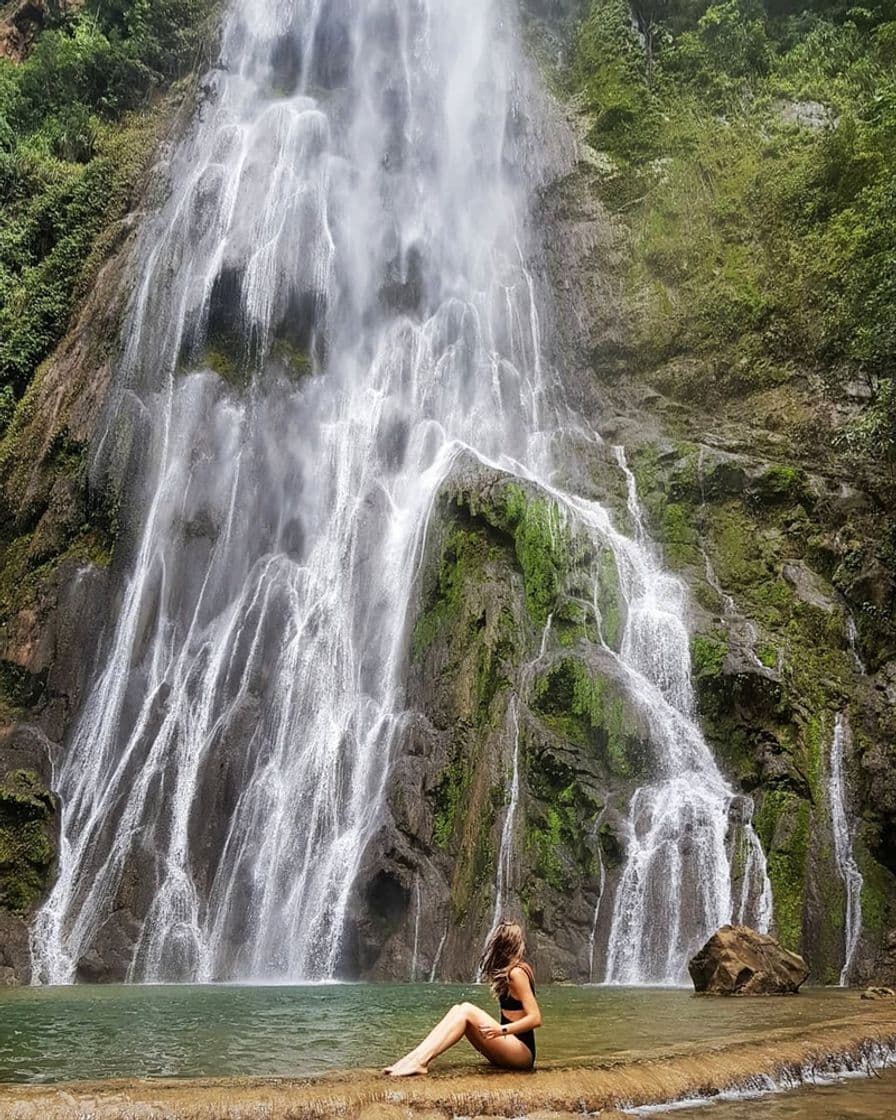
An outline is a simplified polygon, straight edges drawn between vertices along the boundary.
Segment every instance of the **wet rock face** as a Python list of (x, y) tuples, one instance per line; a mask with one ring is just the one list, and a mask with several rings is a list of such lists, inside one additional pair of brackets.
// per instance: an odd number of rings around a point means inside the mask
[(896, 999), (896, 992), (892, 988), (880, 987), (871, 987), (862, 992), (861, 998), (864, 1000), (875, 1001)]
[(29, 982), (31, 971), (28, 926), (20, 917), (0, 908), (0, 987), (15, 987)]
[(689, 971), (697, 993), (711, 995), (783, 995), (796, 994), (809, 975), (809, 970), (803, 958), (784, 949), (774, 938), (743, 926), (723, 926), (689, 962)]
[(73, 10), (81, 4), (73, 1), (57, 0), (56, 4), (43, 0), (15, 0), (12, 4), (7, 5), (0, 21), (0, 57), (18, 63), (23, 62), (30, 52), (39, 33), (48, 23)]
[[(834, 857), (831, 806), (831, 754), (838, 715), (849, 720), (853, 733), (844, 761), (846, 799), (854, 855), (864, 880), (862, 932), (848, 978), (850, 984), (892, 983), (894, 967), (884, 941), (896, 918), (896, 754), (896, 676), (886, 629), (893, 608), (883, 609), (846, 574), (866, 571), (862, 539), (870, 540), (869, 499), (804, 465), (767, 457), (737, 429), (716, 430), (695, 412), (672, 434), (659, 435), (651, 419), (636, 415), (617, 422), (648, 513), (648, 530), (663, 549), (665, 562), (687, 582), (691, 592), (693, 673), (702, 727), (726, 776), (752, 798), (774, 893), (774, 933), (786, 948), (802, 954), (810, 965), (812, 982), (839, 984), (845, 959), (846, 889)], [(663, 407), (642, 394), (638, 399), (651, 409)]]
[(44, 896), (49, 883), (56, 854), (58, 821), (56, 800), (49, 789), (49, 743), (36, 728), (20, 727), (0, 735), (0, 908), (21, 919), (27, 917)]
[(0, 987), (30, 981), (31, 967), (27, 921), (34, 909), (41, 902), (50, 886), (58, 843), (58, 805), (49, 789), (51, 744), (37, 728), (23, 725), (0, 732)]
[[(473, 461), (461, 461), (445, 483), (431, 521), (415, 623), (410, 636), (406, 727), (390, 773), (389, 813), (360, 873), (343, 968), (348, 974), (376, 978), (469, 980), (495, 913), (497, 870), (511, 802), (515, 754), (518, 774), (518, 797), (512, 817), (512, 856), (503, 869), (503, 909), (526, 925), (530, 954), (540, 978), (582, 981), (603, 976), (601, 960), (592, 961), (590, 946), (603, 865), (605, 882), (612, 883), (621, 861), (624, 810), (633, 789), (650, 770), (649, 731), (611, 650), (619, 646), (624, 610), (613, 554), (597, 555), (558, 520), (548, 493)], [(602, 647), (580, 604), (585, 583), (598, 597), (608, 649)], [(604, 944), (607, 930), (600, 926), (596, 943)]]

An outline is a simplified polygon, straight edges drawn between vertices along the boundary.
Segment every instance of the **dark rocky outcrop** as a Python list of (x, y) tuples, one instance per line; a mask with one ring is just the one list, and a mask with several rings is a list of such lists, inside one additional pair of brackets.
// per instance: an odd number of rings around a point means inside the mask
[(0, 17), (0, 57), (15, 62), (22, 62), (30, 52), (37, 37), (43, 28), (54, 21), (58, 22), (66, 15), (82, 7), (83, 0), (14, 0), (6, 6)]
[(599, 558), (563, 526), (552, 498), (538, 487), (463, 457), (443, 486), (431, 523), (416, 623), (409, 638), (408, 719), (392, 775), (388, 819), (367, 854), (354, 911), (355, 938), (345, 965), (365, 976), (411, 977), (416, 944), (416, 976), (467, 979), (492, 919), (496, 869), (517, 736), (521, 792), (514, 823), (514, 858), (506, 891), (507, 909), (528, 921), (532, 953), (540, 975), (562, 979), (590, 978), (589, 940), (600, 884), (600, 861), (612, 869), (620, 861), (619, 814), (639, 777), (649, 771), (648, 733), (642, 713), (624, 691), (614, 659), (597, 642), (577, 605), (584, 583), (592, 585), (596, 565), (608, 643), (618, 642), (623, 606), (611, 552)]
[(689, 971), (697, 993), (711, 995), (785, 995), (796, 994), (809, 975), (809, 969), (801, 957), (782, 948), (775, 939), (744, 926), (724, 926), (714, 934), (706, 944), (689, 962)]
[[(654, 539), (691, 591), (692, 657), (702, 725), (727, 776), (753, 804), (774, 890), (777, 934), (783, 947), (804, 953), (815, 981), (836, 982), (842, 965), (844, 894), (834, 862), (824, 781), (836, 713), (850, 709), (854, 747), (846, 759), (865, 921), (854, 969), (856, 982), (896, 981), (896, 666), (893, 636), (894, 584), (877, 548), (884, 516), (879, 497), (834, 454), (843, 416), (826, 402), (821, 378), (811, 374), (725, 404), (688, 390), (712, 382), (711, 364), (699, 354), (653, 359), (634, 332), (640, 295), (630, 275), (631, 232), (604, 202), (620, 171), (592, 146), (594, 121), (574, 102), (567, 113), (575, 156), (539, 194), (536, 219), (542, 226), (557, 315), (551, 343), (569, 400), (612, 443), (625, 443)], [(496, 863), (517, 733), (522, 783), (511, 894), (528, 925), (538, 974), (559, 979), (590, 979), (589, 944), (603, 866), (611, 886), (622, 852), (620, 821), (630, 792), (651, 766), (643, 717), (619, 685), (613, 660), (596, 642), (576, 602), (597, 576), (608, 645), (617, 641), (625, 612), (610, 556), (591, 556), (575, 538), (549, 532), (556, 514), (549, 494), (463, 459), (443, 487), (433, 518), (409, 646), (406, 720), (392, 769), (386, 817), (361, 869), (344, 965), (353, 976), (467, 978), (492, 915)], [(17, 823), (12, 858), (0, 855), (0, 978), (28, 979), (27, 918), (52, 875), (56, 813), (46, 756), (63, 740), (89, 679), (94, 651), (72, 643), (73, 619), (97, 637), (113, 604), (110, 571), (120, 512), (88, 486), (86, 463), (115, 358), (136, 219), (109, 231), (110, 257), (63, 343), (40, 371), (0, 447), (0, 725), (16, 729), (0, 736), (0, 812), (18, 813), (35, 846), (26, 849)], [(610, 450), (569, 435), (571, 488), (607, 504), (620, 526), (629, 528), (624, 478)], [(83, 980), (123, 977), (137, 930), (128, 898), (122, 898), (78, 969)], [(581, 14), (579, 0), (526, 0), (552, 51), (561, 43), (557, 21)], [(218, 844), (222, 818), (211, 789), (203, 843)], [(412, 309), (420, 298), (413, 285), (383, 295)], [(813, 432), (813, 442), (798, 445), (789, 435), (796, 430)], [(549, 614), (553, 625), (542, 655), (541, 638)], [(31, 0), (15, 12), (41, 8)]]
[(56, 800), (50, 791), (50, 743), (36, 727), (21, 726), (0, 733), (0, 984), (27, 982), (30, 977), (30, 958), (27, 920), (34, 908), (43, 898), (50, 884), (58, 843), (58, 816)]

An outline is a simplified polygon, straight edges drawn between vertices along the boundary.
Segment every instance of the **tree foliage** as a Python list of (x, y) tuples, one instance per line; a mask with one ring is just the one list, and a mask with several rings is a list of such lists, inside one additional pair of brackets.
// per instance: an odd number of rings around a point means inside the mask
[(74, 14), (57, 12), (23, 64), (0, 59), (0, 435), (6, 426), (14, 400), (23, 394), (35, 370), (63, 333), (86, 272), (95, 261), (99, 241), (109, 226), (126, 212), (134, 182), (146, 157), (148, 138), (146, 112), (158, 91), (195, 65), (208, 38), (210, 0), (91, 0)]
[(615, 160), (615, 173), (606, 177), (603, 196), (632, 222), (642, 280), (653, 293), (647, 336), (656, 363), (689, 351), (714, 365), (714, 391), (730, 395), (780, 383), (798, 369), (822, 373), (832, 392), (860, 380), (870, 385), (871, 403), (847, 435), (851, 450), (868, 458), (896, 462), (896, 151), (896, 2), (880, 0), (858, 8), (839, 1), (755, 0), (641, 0), (634, 28), (623, 0), (594, 0), (580, 30), (570, 81), (585, 97), (594, 121), (590, 142)]

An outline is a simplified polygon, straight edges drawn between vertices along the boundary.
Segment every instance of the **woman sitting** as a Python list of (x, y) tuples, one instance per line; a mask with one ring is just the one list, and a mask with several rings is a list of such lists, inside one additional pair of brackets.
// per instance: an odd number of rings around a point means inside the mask
[(534, 1032), (543, 1022), (536, 998), (533, 969), (524, 961), (525, 945), (520, 925), (512, 922), (501, 922), (489, 938), (480, 962), (480, 976), (490, 983), (492, 993), (498, 1000), (501, 1013), (500, 1023), (470, 1002), (454, 1005), (415, 1049), (383, 1072), (391, 1076), (400, 1077), (427, 1074), (430, 1061), (465, 1038), (495, 1066), (521, 1071), (533, 1069), (536, 1053)]

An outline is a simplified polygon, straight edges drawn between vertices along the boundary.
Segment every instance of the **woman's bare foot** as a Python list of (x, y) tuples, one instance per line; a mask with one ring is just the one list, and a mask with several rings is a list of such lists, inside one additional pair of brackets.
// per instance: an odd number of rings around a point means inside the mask
[(411, 1052), (391, 1066), (386, 1068), (383, 1072), (386, 1076), (396, 1077), (419, 1076), (426, 1075), (428, 1071), (427, 1066), (420, 1061), (415, 1052)]
[(418, 1062), (400, 1062), (390, 1069), (388, 1076), (396, 1078), (402, 1077), (423, 1076), (428, 1075), (428, 1067)]

